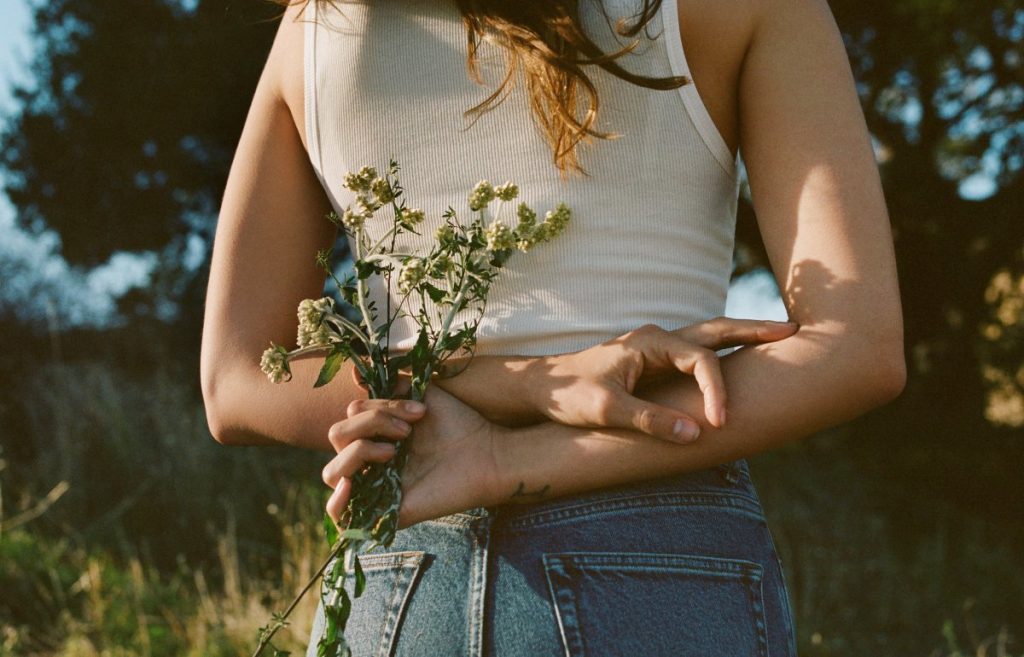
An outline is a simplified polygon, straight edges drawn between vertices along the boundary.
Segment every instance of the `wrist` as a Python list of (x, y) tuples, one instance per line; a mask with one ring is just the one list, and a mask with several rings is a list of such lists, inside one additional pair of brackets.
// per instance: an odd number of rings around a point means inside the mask
[(518, 430), (491, 422), (488, 434), (490, 453), (491, 457), (489, 470), (485, 479), (485, 506), (495, 506), (508, 503), (510, 490), (508, 487), (513, 475), (509, 466), (512, 461), (510, 452), (510, 448), (514, 443), (514, 435)]
[(493, 466), (488, 489), (488, 506), (537, 503), (553, 496), (551, 474), (546, 447), (550, 440), (565, 442), (560, 432), (573, 430), (556, 423), (543, 423), (521, 428), (498, 427), (492, 434), (492, 458)]
[(508, 364), (509, 373), (508, 380), (512, 382), (512, 388), (509, 392), (522, 402), (522, 422), (516, 423), (522, 425), (531, 424), (550, 419), (550, 404), (553, 390), (551, 373), (557, 356), (538, 356), (534, 357), (526, 357)]

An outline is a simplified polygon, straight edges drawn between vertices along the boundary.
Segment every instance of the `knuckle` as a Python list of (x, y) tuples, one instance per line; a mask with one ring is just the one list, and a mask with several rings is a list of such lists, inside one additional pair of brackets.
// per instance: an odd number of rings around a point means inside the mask
[(649, 336), (653, 336), (661, 333), (664, 330), (656, 324), (652, 323), (645, 323), (638, 328), (637, 331), (640, 335)]
[(695, 353), (696, 357), (708, 365), (710, 365), (717, 361), (717, 354), (713, 350), (703, 347), (699, 347)]
[(712, 320), (712, 326), (714, 335), (720, 339), (728, 338), (732, 332), (732, 326), (730, 318), (719, 316)]
[(322, 469), (321, 474), (322, 479), (325, 484), (329, 487), (333, 487), (332, 480), (333, 470), (330, 463)]
[(658, 329), (657, 325), (650, 323), (645, 323), (628, 332), (625, 336), (632, 341), (640, 340), (651, 337)]
[(344, 444), (345, 440), (344, 433), (343, 424), (339, 422), (332, 424), (328, 431), (328, 439), (331, 444), (336, 450), (341, 448)]
[(352, 417), (357, 414), (361, 412), (364, 406), (364, 400), (360, 399), (356, 399), (349, 403), (346, 409), (346, 413), (347, 417)]

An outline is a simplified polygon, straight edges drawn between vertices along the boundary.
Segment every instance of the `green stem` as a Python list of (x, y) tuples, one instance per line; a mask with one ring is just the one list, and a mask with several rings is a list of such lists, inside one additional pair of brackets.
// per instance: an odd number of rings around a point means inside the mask
[(279, 618), (274, 626), (264, 635), (253, 654), (252, 657), (259, 657), (264, 649), (270, 642), (277, 630), (284, 626), (284, 619), (290, 615), (302, 598), (322, 575), (324, 571), (331, 561), (341, 553), (343, 549), (347, 547), (349, 543), (349, 539), (343, 539), (332, 550), (329, 555), (285, 611)]
[[(363, 278), (359, 276), (357, 271), (357, 295), (359, 307), (363, 316), (363, 320), (367, 328), (368, 339), (374, 344), (379, 344), (379, 338), (373, 324), (373, 318), (366, 305), (365, 296), (366, 296), (365, 283)], [(356, 260), (363, 260), (362, 244), (365, 233), (365, 229), (359, 228), (359, 237), (355, 240), (356, 246)]]

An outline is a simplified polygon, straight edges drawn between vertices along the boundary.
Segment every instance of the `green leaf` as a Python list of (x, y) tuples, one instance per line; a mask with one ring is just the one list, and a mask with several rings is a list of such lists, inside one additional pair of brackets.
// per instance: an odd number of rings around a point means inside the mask
[(353, 264), (359, 280), (365, 280), (375, 273), (377, 268), (373, 262), (366, 262), (362, 260), (358, 260)]
[(327, 512), (324, 513), (323, 524), (328, 544), (331, 546), (335, 545), (339, 537), (339, 531), (337, 526)]
[(362, 540), (371, 540), (372, 536), (366, 529), (349, 528), (341, 532), (340, 537), (342, 538)]
[(340, 608), (338, 617), (340, 628), (343, 631), (351, 612), (352, 604), (351, 600), (346, 590), (342, 589), (341, 594)]
[(358, 302), (358, 292), (356, 286), (346, 284), (340, 288), (340, 293), (344, 301), (349, 304), (355, 306)]
[(354, 597), (359, 597), (362, 595), (365, 585), (366, 578), (362, 568), (360, 560), (357, 558), (355, 561), (354, 573), (355, 571), (355, 580)]
[(434, 303), (440, 303), (446, 295), (445, 291), (440, 289), (429, 282), (424, 281), (421, 285), (425, 288), (429, 296)]
[(320, 387), (330, 382), (338, 372), (343, 362), (350, 354), (349, 348), (338, 343), (325, 359), (324, 364), (321, 369), (317, 380), (313, 387)]

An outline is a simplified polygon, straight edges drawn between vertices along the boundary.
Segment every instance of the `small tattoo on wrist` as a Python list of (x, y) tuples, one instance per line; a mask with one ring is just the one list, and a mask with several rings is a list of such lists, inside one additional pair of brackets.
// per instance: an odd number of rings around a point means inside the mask
[(516, 491), (510, 496), (511, 498), (522, 497), (542, 497), (546, 494), (550, 487), (549, 483), (542, 488), (541, 490), (529, 492), (524, 491), (525, 483), (521, 481)]

